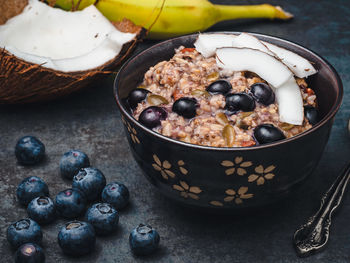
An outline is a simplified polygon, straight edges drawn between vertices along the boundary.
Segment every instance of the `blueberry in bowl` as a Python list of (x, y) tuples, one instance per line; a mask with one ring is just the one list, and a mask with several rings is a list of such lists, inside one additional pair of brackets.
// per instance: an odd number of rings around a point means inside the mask
[(34, 198), (29, 204), (27, 208), (28, 217), (40, 224), (46, 224), (50, 223), (54, 221), (56, 217), (56, 210), (54, 202), (48, 197), (44, 196), (39, 196), (41, 197)]
[(82, 192), (78, 189), (67, 189), (65, 190), (60, 192), (56, 195), (55, 202), (56, 210), (59, 215), (65, 218), (75, 218), (82, 214), (84, 211), (87, 203), (86, 198), (83, 192)]
[(119, 215), (117, 211), (111, 204), (105, 203), (99, 203), (92, 205), (87, 211), (85, 217), (87, 222), (89, 222), (94, 228), (97, 235), (107, 235), (111, 234), (117, 229), (119, 220)]
[(44, 263), (45, 261), (45, 255), (43, 249), (38, 245), (34, 243), (25, 243), (19, 247), (15, 254), (15, 263)]
[(78, 172), (81, 168), (89, 167), (90, 166), (90, 162), (88, 157), (85, 153), (78, 150), (71, 150), (65, 153), (64, 153), (60, 161), (60, 171), (62, 176), (68, 179), (72, 179)]
[(40, 244), (43, 236), (42, 232), (40, 227), (36, 222), (29, 218), (25, 218), (15, 222), (10, 225), (7, 230), (7, 240), (12, 247), (16, 249), (22, 245), (23, 244), (31, 242), (32, 243)]
[(133, 230), (130, 234), (129, 238), (129, 242), (132, 252), (136, 255), (149, 255), (155, 252), (159, 246), (160, 241), (160, 237), (157, 231), (150, 226), (145, 224), (141, 224)]
[(49, 196), (49, 190), (47, 185), (41, 178), (34, 176), (30, 176), (32, 177), (28, 177), (21, 181), (21, 182), (18, 186), (16, 192), (17, 198), (20, 204), (25, 205), (26, 205), (33, 199), (40, 196)]
[(20, 138), (17, 143), (15, 147), (15, 154), (17, 159), (20, 164), (25, 165), (33, 165), (38, 163), (43, 160), (43, 159), (45, 155), (45, 147), (43, 143), (37, 138), (33, 136), (25, 136), (21, 138)]
[(72, 221), (65, 224), (60, 230), (58, 234), (58, 243), (63, 252), (64, 253), (71, 256), (76, 256), (76, 257), (85, 255), (93, 252), (95, 245), (96, 240), (95, 231), (92, 225), (89, 223), (81, 221)]
[[(115, 99), (122, 116), (122, 120), (131, 152), (150, 183), (164, 195), (182, 205), (209, 211), (238, 212), (242, 210), (252, 210), (278, 201), (286, 197), (312, 173), (321, 157), (328, 140), (334, 118), (341, 104), (343, 93), (342, 83), (335, 69), (325, 60), (315, 53), (293, 42), (266, 35), (235, 32), (215, 32), (183, 36), (159, 43), (142, 52), (124, 64), (116, 76), (114, 87)], [(141, 85), (153, 95), (161, 96), (167, 101), (158, 107), (163, 109), (156, 122), (149, 126), (140, 120), (142, 112), (151, 105), (147, 99), (140, 101), (137, 106), (131, 109), (126, 101), (131, 91)], [(174, 106), (175, 102), (185, 98), (196, 98), (196, 114), (185, 116)], [(231, 87), (218, 86), (213, 89), (214, 83), (221, 80), (226, 81)], [(228, 39), (230, 47), (222, 46), (222, 38)], [(248, 43), (259, 43), (255, 46), (244, 47)], [(198, 47), (207, 49), (206, 56)], [(267, 47), (264, 52), (256, 47)], [(186, 60), (182, 51), (186, 47)], [(285, 56), (283, 60), (275, 56)], [(220, 46), (213, 48), (213, 43)]]
[(111, 183), (110, 183), (103, 189), (102, 194), (102, 200), (103, 202), (111, 204), (114, 208), (118, 210), (122, 209), (127, 206), (127, 205), (129, 201), (129, 191), (127, 187), (123, 184), (117, 182), (113, 182)]
[(103, 189), (106, 185), (106, 181), (105, 177), (101, 171), (96, 168), (90, 167), (86, 168), (84, 168), (80, 169), (78, 173), (73, 177), (72, 187), (78, 189), (84, 193), (88, 201), (93, 201), (99, 198)]

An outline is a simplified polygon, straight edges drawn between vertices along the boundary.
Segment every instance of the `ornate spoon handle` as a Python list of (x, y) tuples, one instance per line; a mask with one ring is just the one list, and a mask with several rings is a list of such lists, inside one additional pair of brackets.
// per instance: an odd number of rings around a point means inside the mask
[(344, 194), (350, 178), (350, 164), (349, 162), (345, 168), (329, 189), (324, 195), (321, 200), (321, 204), (320, 208), (316, 213), (316, 214), (309, 218), (306, 224), (302, 225), (294, 234), (294, 244), (297, 254), (301, 257), (305, 257), (315, 253), (325, 247), (327, 243), (329, 236), (329, 230), (331, 223), (331, 218), (333, 213), (339, 206), (342, 201)]

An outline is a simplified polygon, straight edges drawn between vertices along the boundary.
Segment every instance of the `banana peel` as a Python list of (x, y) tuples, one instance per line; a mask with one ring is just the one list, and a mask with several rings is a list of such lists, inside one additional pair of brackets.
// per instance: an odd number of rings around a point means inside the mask
[(82, 9), (91, 4), (95, 4), (102, 14), (111, 21), (121, 21), (124, 17), (132, 21), (132, 22), (149, 30), (148, 38), (155, 39), (163, 39), (205, 30), (216, 23), (221, 21), (244, 18), (257, 18), (278, 19), (287, 20), (294, 16), (278, 6), (273, 6), (269, 4), (253, 5), (215, 5), (206, 0), (132, 0), (51, 0), (50, 2), (66, 10), (78, 9)]

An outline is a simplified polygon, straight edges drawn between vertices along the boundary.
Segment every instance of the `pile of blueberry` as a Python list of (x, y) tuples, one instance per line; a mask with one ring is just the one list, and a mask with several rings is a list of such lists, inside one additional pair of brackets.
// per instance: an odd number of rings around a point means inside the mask
[[(225, 96), (225, 106), (226, 114), (231, 115), (240, 112), (247, 112), (254, 111), (257, 102), (266, 106), (267, 106), (275, 102), (275, 94), (269, 85), (262, 82), (251, 85), (249, 94), (244, 92), (238, 93), (231, 93), (232, 87), (228, 81), (224, 80), (217, 80), (209, 85), (206, 89), (206, 92), (213, 95), (220, 94)], [(254, 137), (259, 144), (263, 144), (280, 140), (285, 138), (284, 133), (272, 124), (261, 124), (254, 129)], [(162, 120), (165, 120), (167, 116), (167, 112), (162, 107), (156, 106), (150, 106), (140, 113), (139, 120), (143, 125), (151, 129), (160, 125)], [(183, 97), (176, 100), (172, 107), (172, 111), (185, 118), (191, 119), (196, 116), (196, 110), (198, 106), (197, 100), (192, 97)], [(139, 103), (145, 100), (150, 93), (150, 91), (142, 88), (138, 88), (130, 91), (127, 101), (132, 110), (136, 108)], [(305, 116), (313, 126), (318, 121), (317, 110), (311, 106), (305, 106), (304, 110)]]
[[(18, 185), (16, 193), (19, 203), (27, 208), (28, 217), (13, 223), (7, 228), (7, 239), (10, 245), (17, 250), (15, 254), (15, 262), (21, 263), (30, 262), (40, 263), (45, 261), (45, 256), (41, 244), (43, 234), (40, 225), (52, 223), (58, 215), (63, 218), (73, 220), (66, 223), (60, 230), (58, 234), (58, 243), (64, 253), (73, 256), (83, 256), (94, 250), (96, 235), (107, 235), (112, 233), (117, 229), (119, 220), (119, 211), (127, 205), (129, 200), (129, 192), (126, 186), (117, 182), (113, 182), (106, 185), (106, 179), (102, 172), (96, 168), (90, 167), (90, 161), (86, 154), (77, 150), (70, 150), (63, 155), (60, 162), (60, 171), (62, 176), (72, 180), (72, 188), (64, 190), (57, 194), (54, 202), (49, 196), (49, 189), (47, 185), (41, 178), (33, 176), (26, 178)], [(130, 233), (129, 243), (134, 254), (141, 255), (147, 255), (152, 253), (157, 249), (160, 239), (159, 234), (150, 226), (141, 224)], [(41, 161), (45, 155), (45, 146), (40, 140), (32, 136), (25, 136), (19, 140), (15, 148), (15, 153), (19, 163), (25, 165), (33, 165)], [(86, 212), (84, 221), (78, 221), (77, 218)], [(88, 202), (93, 204), (85, 212)], [(102, 202), (93, 203), (102, 200)]]

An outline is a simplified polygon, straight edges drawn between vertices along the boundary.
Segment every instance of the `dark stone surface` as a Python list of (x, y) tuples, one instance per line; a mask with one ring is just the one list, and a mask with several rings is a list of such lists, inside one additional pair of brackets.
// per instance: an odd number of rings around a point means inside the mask
[[(120, 213), (120, 227), (112, 237), (98, 238), (96, 251), (89, 256), (77, 259), (68, 258), (62, 254), (57, 243), (57, 235), (60, 227), (65, 221), (61, 219), (50, 225), (43, 227), (44, 237), (43, 242), (48, 262), (224, 262), (350, 262), (350, 195), (346, 197), (342, 208), (334, 218), (329, 245), (325, 251), (306, 259), (298, 259), (292, 245), (292, 236), (296, 228), (301, 224), (318, 208), (321, 195), (324, 193), (348, 159), (350, 152), (350, 140), (346, 129), (347, 121), (350, 116), (350, 87), (348, 83), (350, 79), (350, 2), (346, 0), (332, 1), (280, 1), (274, 0), (269, 3), (281, 5), (296, 16), (291, 22), (253, 21), (239, 21), (225, 22), (212, 28), (214, 30), (248, 31), (268, 34), (291, 40), (308, 47), (326, 58), (338, 71), (344, 83), (345, 93), (342, 107), (336, 118), (329, 142), (319, 165), (311, 177), (286, 201), (270, 209), (261, 210), (254, 214), (237, 216), (231, 216), (200, 214), (174, 205), (154, 190), (144, 177), (131, 156), (118, 111), (112, 95), (112, 77), (71, 97), (52, 102), (36, 105), (0, 107), (0, 209), (0, 246), (1, 262), (11, 262), (13, 254), (6, 240), (6, 229), (10, 223), (26, 216), (26, 211), (16, 203), (15, 192), (17, 184), (25, 177), (32, 175), (40, 176), (48, 183), (52, 198), (61, 190), (70, 187), (70, 182), (62, 179), (59, 174), (59, 161), (62, 154), (72, 148), (80, 149), (89, 155), (92, 165), (102, 170), (108, 181), (117, 180), (128, 186), (131, 194), (131, 205)], [(158, 230), (161, 236), (161, 248), (154, 256), (142, 258), (132, 256), (128, 243), (128, 237), (131, 230), (141, 222), (148, 223)], [(14, 147), (17, 139), (26, 134), (36, 135), (46, 145), (47, 155), (46, 161), (36, 167), (24, 167), (17, 164), (14, 154)], [(220, 1), (220, 3), (261, 3), (264, 1)], [(138, 51), (154, 43), (154, 41), (145, 41), (138, 49)]]

